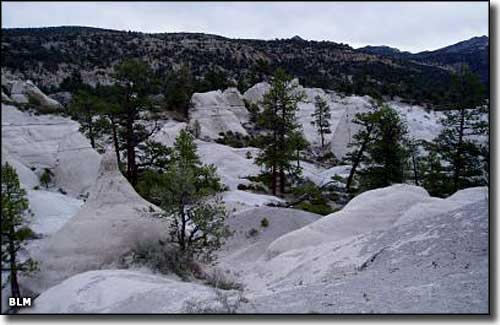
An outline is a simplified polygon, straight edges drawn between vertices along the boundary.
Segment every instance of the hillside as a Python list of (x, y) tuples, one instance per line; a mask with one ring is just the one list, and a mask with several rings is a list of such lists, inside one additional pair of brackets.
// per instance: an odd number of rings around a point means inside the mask
[(488, 84), (489, 80), (489, 38), (486, 36), (472, 38), (449, 46), (432, 51), (425, 51), (413, 54), (409, 52), (402, 52), (398, 49), (385, 46), (369, 46), (358, 49), (360, 51), (368, 54), (379, 55), (397, 60), (414, 61), (426, 64), (443, 67), (452, 71), (456, 71), (461, 65), (467, 65), (473, 72), (477, 73), (484, 84)]
[(46, 28), (2, 29), (2, 67), (24, 75), (24, 79), (31, 79), (45, 90), (58, 90), (56, 86), (78, 73), (85, 82), (91, 84), (111, 82), (111, 68), (125, 57), (139, 57), (148, 61), (154, 68), (160, 80), (165, 79), (169, 72), (177, 70), (181, 65), (188, 65), (195, 78), (202, 79), (211, 71), (221, 71), (243, 91), (252, 85), (266, 79), (278, 66), (297, 77), (303, 86), (330, 89), (349, 94), (397, 97), (417, 102), (440, 103), (445, 102), (451, 73), (448, 69), (437, 64), (430, 65), (424, 60), (402, 60), (379, 53), (370, 54), (347, 45), (326, 41), (305, 41), (297, 38), (269, 40), (233, 39), (201, 33), (166, 33), (150, 34), (81, 27), (52, 27)]

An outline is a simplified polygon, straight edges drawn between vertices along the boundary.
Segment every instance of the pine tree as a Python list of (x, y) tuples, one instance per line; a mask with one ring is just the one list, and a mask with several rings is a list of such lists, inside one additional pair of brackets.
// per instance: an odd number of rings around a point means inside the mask
[(350, 162), (352, 166), (346, 183), (346, 191), (350, 193), (355, 174), (360, 166), (361, 162), (366, 161), (366, 151), (369, 143), (373, 140), (375, 131), (375, 122), (379, 119), (380, 111), (378, 110), (366, 113), (357, 113), (352, 121), (355, 124), (359, 125), (360, 127), (359, 131), (353, 136), (353, 140), (347, 146), (354, 149), (346, 155), (346, 160)]
[[(406, 124), (400, 118), (397, 112), (393, 109), (386, 105), (381, 105), (374, 110), (367, 113), (357, 114), (353, 122), (363, 127), (353, 136), (354, 141), (350, 146), (356, 147), (346, 158), (351, 161), (352, 167), (347, 181), (346, 188), (350, 192), (355, 173), (358, 172), (360, 186), (362, 190), (366, 190), (388, 186), (394, 183), (400, 183), (404, 181), (408, 155), (405, 144), (407, 131)], [(362, 163), (364, 168), (357, 171)]]
[(131, 59), (126, 60), (115, 67), (115, 78), (120, 82), (118, 87), (120, 102), (113, 114), (117, 123), (120, 127), (119, 134), (125, 144), (127, 167), (126, 174), (127, 178), (134, 187), (137, 183), (138, 177), (138, 170), (136, 154), (136, 149), (140, 143), (147, 140), (156, 130), (157, 125), (149, 132), (143, 124), (137, 123), (141, 118), (141, 113), (145, 111), (152, 111), (153, 107), (148, 97), (151, 87), (152, 78), (153, 74), (150, 66), (146, 63), (139, 60)]
[(291, 171), (297, 172), (291, 162), (295, 159), (296, 153), (296, 149), (291, 141), (292, 137), (299, 128), (299, 124), (296, 121), (297, 104), (304, 99), (304, 94), (298, 90), (298, 84), (292, 81), (291, 77), (286, 74), (283, 70), (278, 69), (271, 80), (270, 84), (271, 88), (264, 96), (263, 102), (264, 110), (259, 116), (258, 121), (259, 125), (265, 132), (262, 143), (265, 145), (256, 160), (257, 164), (264, 166), (270, 175), (271, 182), (270, 186), (273, 194), (276, 195), (278, 178), (280, 182), (280, 192), (284, 194), (286, 183), (286, 174)]
[(225, 207), (218, 194), (224, 189), (216, 172), (216, 167), (212, 165), (202, 165), (197, 152), (197, 147), (190, 133), (183, 129), (176, 139), (171, 160), (166, 171), (162, 176), (164, 185), (156, 190), (164, 212), (163, 217), (172, 219), (170, 234), (171, 241), (178, 245), (183, 255), (189, 258), (200, 256), (210, 259), (213, 251), (221, 246), (228, 231), (224, 224), (226, 213)]
[(100, 114), (103, 108), (103, 104), (99, 99), (99, 98), (87, 90), (79, 90), (72, 99), (70, 110), (72, 117), (76, 119), (81, 125), (80, 130), (90, 141), (92, 148), (96, 149), (96, 139), (102, 135), (103, 129), (98, 127), (99, 114)]
[(179, 70), (170, 74), (166, 81), (165, 94), (165, 104), (168, 109), (179, 112), (186, 118), (189, 116), (189, 112), (191, 97), (194, 91), (194, 78), (190, 70), (187, 66), (183, 65)]
[(329, 118), (331, 119), (330, 108), (325, 99), (318, 95), (315, 98), (315, 112), (311, 115), (315, 120), (311, 123), (316, 126), (318, 134), (320, 135), (321, 141), (321, 149), (324, 150), (324, 138), (325, 134), (331, 134)]
[(451, 193), (463, 188), (470, 186), (484, 184), (481, 180), (481, 176), (483, 172), (481, 160), (482, 151), (480, 146), (472, 139), (473, 136), (482, 135), (487, 135), (488, 129), (487, 123), (481, 120), (481, 115), (484, 114), (484, 90), (482, 85), (477, 76), (472, 73), (467, 69), (463, 69), (453, 80), (453, 85), (451, 91), (451, 99), (452, 105), (449, 110), (445, 112), (445, 116), (442, 120), (443, 130), (435, 140), (437, 146), (437, 150), (442, 158), (447, 164), (445, 171), (452, 179)]
[(16, 298), (21, 297), (18, 279), (18, 273), (29, 274), (37, 270), (37, 265), (35, 261), (29, 258), (21, 262), (18, 257), (18, 253), (28, 239), (33, 237), (33, 233), (28, 226), (29, 209), (29, 203), (26, 197), (26, 191), (21, 188), (18, 177), (13, 167), (6, 163), (2, 166), (1, 175), (1, 184), (2, 188), (1, 199), (1, 209), (2, 263), (2, 271), (9, 271), (11, 295)]
[(399, 114), (393, 109), (386, 105), (382, 105), (375, 126), (376, 133), (372, 142), (368, 144), (366, 167), (360, 173), (360, 181), (361, 187), (365, 190), (388, 186), (394, 183), (401, 183), (405, 180), (404, 173), (408, 155), (405, 145), (406, 141), (407, 130), (406, 123), (400, 119)]
[(449, 179), (445, 172), (440, 159), (440, 156), (437, 151), (435, 144), (431, 143), (426, 146), (426, 151), (429, 153), (421, 159), (420, 170), (419, 168), (422, 181), (422, 186), (428, 191), (431, 196), (444, 197), (448, 195), (451, 191), (450, 185), (452, 184)]

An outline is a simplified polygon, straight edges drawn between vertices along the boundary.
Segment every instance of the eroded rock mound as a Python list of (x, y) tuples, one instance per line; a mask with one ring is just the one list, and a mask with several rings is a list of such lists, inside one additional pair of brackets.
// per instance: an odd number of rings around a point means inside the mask
[(90, 196), (78, 214), (73, 217), (56, 233), (47, 241), (35, 257), (40, 263), (40, 271), (35, 277), (26, 279), (27, 288), (35, 292), (39, 292), (75, 274), (91, 270), (100, 269), (118, 262), (122, 256), (130, 252), (139, 242), (148, 241), (154, 241), (164, 237), (167, 226), (162, 220), (153, 218), (148, 213), (159, 209), (140, 197), (120, 172), (114, 155), (111, 150), (103, 157), (97, 180), (90, 192)]
[(239, 133), (243, 135), (249, 135), (243, 126), (244, 123), (248, 122), (249, 114), (243, 102), (243, 98), (236, 88), (230, 88), (222, 92), (220, 90), (203, 93), (194, 93), (191, 101), (193, 106), (189, 113), (191, 126), (197, 121), (200, 126), (200, 137), (206, 139), (215, 139), (219, 138), (221, 133), (225, 133), (229, 131), (235, 133)]

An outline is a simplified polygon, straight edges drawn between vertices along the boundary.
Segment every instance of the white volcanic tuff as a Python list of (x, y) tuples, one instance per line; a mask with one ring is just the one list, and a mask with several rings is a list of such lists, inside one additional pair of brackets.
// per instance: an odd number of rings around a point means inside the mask
[(130, 251), (138, 242), (153, 241), (165, 237), (168, 224), (162, 220), (148, 216), (147, 210), (159, 210), (137, 194), (118, 169), (115, 154), (111, 151), (104, 155), (97, 180), (90, 191), (90, 195), (87, 201), (80, 211), (66, 223), (63, 227), (44, 243), (39, 252), (35, 255), (35, 259), (40, 261), (40, 271), (32, 278), (27, 278), (23, 280), (24, 285), (31, 291), (40, 292), (72, 275), (90, 270), (100, 269), (119, 261), (122, 256)]
[[(331, 238), (318, 245), (294, 249), (269, 259), (262, 255), (270, 241), (309, 223), (316, 224), (336, 215), (324, 217), (316, 221), (318, 216), (301, 211), (273, 208), (257, 208), (236, 215), (228, 220), (236, 232), (221, 252), (221, 265), (239, 272), (245, 287), (245, 295), (250, 302), (240, 305), (239, 312), (307, 313), (311, 312), (334, 313), (462, 313), (466, 312), (483, 313), (488, 311), (488, 212), (485, 188), (475, 188), (458, 192), (453, 196), (440, 202), (446, 205), (455, 202), (455, 209), (429, 209), (422, 216), (400, 224), (389, 224), (377, 230), (366, 229), (363, 233), (338, 240)], [(75, 312), (118, 313), (185, 312), (186, 301), (194, 298), (213, 302), (215, 298), (207, 287), (196, 284), (180, 282), (149, 274), (122, 270), (102, 270), (78, 274), (41, 294), (37, 299), (35, 306), (25, 312)], [(376, 193), (366, 192), (363, 200), (353, 200), (347, 214), (342, 217), (343, 222), (365, 210), (367, 199), (375, 211), (382, 209), (381, 204), (399, 206), (399, 215), (404, 214), (410, 201), (432, 202), (430, 198), (416, 188), (393, 186)], [(404, 204), (399, 204), (402, 193), (411, 192), (411, 199)], [(245, 232), (252, 228), (260, 229), (256, 237), (247, 237)], [(270, 221), (266, 230), (259, 225), (264, 216)], [(375, 215), (379, 218), (389, 220), (380, 214)], [(377, 205), (378, 198), (384, 201)]]
[(268, 204), (277, 204), (284, 203), (284, 200), (274, 196), (270, 195), (263, 194), (259, 194), (241, 190), (230, 190), (223, 193), (223, 199), (229, 211), (233, 211), (234, 209), (239, 212), (253, 209), (253, 208), (267, 205)]
[[(468, 195), (470, 199), (465, 202), (450, 198), (436, 202), (419, 187), (393, 186), (388, 188), (366, 192), (352, 200), (343, 210), (325, 217), (302, 228), (279, 237), (269, 245), (264, 256), (257, 261), (254, 268), (247, 271), (243, 276), (244, 281), (257, 296), (266, 290), (287, 290), (299, 283), (306, 285), (318, 283), (333, 283), (337, 281), (350, 281), (350, 277), (366, 263), (370, 265), (372, 257), (388, 248), (395, 251), (408, 244), (428, 241), (419, 248), (421, 256), (429, 253), (435, 255), (444, 254), (443, 249), (459, 250), (457, 242), (447, 243), (449, 238), (458, 238), (473, 231), (477, 228), (487, 232), (487, 203), (485, 196), (485, 188), (468, 189), (466, 193), (457, 195)], [(477, 222), (468, 219), (468, 215), (461, 211), (471, 205), (477, 204), (481, 207)], [(397, 264), (400, 259), (419, 259), (407, 252), (399, 251), (393, 259), (393, 264)], [(412, 218), (406, 218), (405, 213), (413, 214), (411, 207), (419, 207), (420, 215)], [(487, 246), (487, 233), (485, 237), (469, 244)], [(477, 257), (465, 250), (464, 257), (472, 260)], [(427, 270), (427, 276), (433, 278), (432, 270)], [(488, 259), (485, 254), (481, 263)], [(448, 229), (446, 233), (440, 229)], [(451, 254), (447, 259), (453, 259)], [(430, 202), (435, 204), (429, 207)], [(442, 234), (443, 238), (436, 234)], [(385, 272), (389, 273), (389, 267)], [(469, 275), (471, 279), (475, 276)]]
[(430, 196), (423, 188), (409, 185), (401, 184), (365, 192), (357, 196), (348, 203), (342, 210), (326, 216), (319, 221), (301, 229), (290, 233), (280, 238), (271, 244), (268, 249), (268, 256), (272, 257), (294, 249), (322, 244), (329, 241), (333, 241), (361, 234), (370, 231), (385, 228), (393, 224), (404, 212), (415, 204), (429, 200)]
[(81, 200), (57, 193), (40, 190), (27, 190), (27, 196), (30, 209), (33, 214), (33, 218), (30, 223), (30, 227), (35, 233), (43, 235), (52, 235), (58, 231), (63, 225), (79, 211), (84, 202)]
[(248, 135), (247, 131), (243, 128), (242, 124), (248, 122), (249, 114), (237, 89), (233, 88), (229, 88), (222, 92), (220, 90), (203, 93), (194, 93), (191, 100), (192, 106), (189, 112), (190, 121), (191, 125), (198, 121), (201, 127), (201, 138), (210, 139), (216, 139), (220, 137), (219, 133), (224, 133), (230, 131), (244, 135)]
[[(215, 301), (216, 295), (214, 289), (198, 284), (173, 280), (161, 276), (126, 270), (99, 270), (78, 274), (47, 290), (38, 297), (32, 308), (24, 309), (24, 313), (101, 313), (105, 314), (114, 313), (124, 314), (131, 313), (177, 313), (186, 312), (187, 302), (202, 299), (209, 301)], [(214, 307), (222, 307), (213, 302)]]
[(168, 147), (173, 147), (175, 142), (175, 138), (177, 137), (181, 130), (186, 128), (187, 124), (183, 122), (178, 122), (170, 120), (163, 125), (161, 129), (156, 132), (151, 138), (154, 141), (160, 142), (162, 144)]
[[(254, 162), (255, 157), (257, 157), (259, 149), (255, 148), (234, 148), (220, 144), (201, 141), (197, 140), (198, 150), (201, 159), (204, 164), (214, 164), (217, 168), (217, 172), (223, 183), (231, 189), (236, 190), (239, 183), (247, 185), (251, 182), (243, 177), (254, 176), (260, 174), (261, 170)], [(252, 158), (248, 159), (246, 156), (247, 152), (251, 152)]]
[(52, 109), (58, 109), (62, 108), (61, 104), (55, 100), (47, 96), (30, 81), (22, 81), (18, 80), (13, 82), (10, 92), (11, 98), (14, 102), (21, 104), (26, 104), (30, 102), (30, 99), (34, 101), (44, 107)]
[(13, 100), (11, 98), (2, 91), (2, 103), (9, 103)]
[[(248, 270), (258, 258), (265, 254), (267, 246), (276, 239), (288, 233), (303, 227), (320, 219), (320, 215), (300, 210), (269, 207), (258, 207), (248, 209), (232, 215), (227, 220), (227, 224), (233, 233), (233, 235), (227, 239), (222, 249), (218, 253), (221, 263), (227, 267), (237, 271)], [(264, 228), (261, 223), (264, 218), (268, 220), (268, 225)], [(252, 229), (257, 230), (256, 234), (249, 234)]]
[(39, 178), (31, 169), (27, 167), (27, 164), (17, 157), (15, 157), (11, 154), (2, 146), (1, 155), (1, 160), (3, 166), (7, 162), (15, 169), (19, 179), (21, 186), (26, 189), (31, 189), (39, 185)]
[(270, 85), (266, 82), (261, 82), (256, 84), (250, 88), (243, 94), (243, 98), (249, 102), (259, 104), (262, 102), (264, 94), (268, 92), (270, 88)]
[(97, 175), (100, 157), (91, 147), (88, 140), (79, 132), (79, 124), (67, 118), (50, 115), (34, 115), (27, 112), (23, 112), (12, 106), (2, 104), (2, 147), (13, 157), (30, 169), (35, 168), (36, 173), (41, 174), (44, 168), (52, 170), (54, 174), (55, 186), (64, 190), (70, 194), (76, 196), (86, 192), (93, 184)]
[[(442, 213), (428, 210), (429, 216), (398, 225), (310, 248), (293, 250), (262, 264), (246, 279), (246, 283), (253, 286), (254, 296), (249, 296), (250, 302), (241, 312), (269, 312), (287, 313), (291, 312), (352, 313), (487, 313), (489, 304), (488, 297), (488, 201), (483, 199), (476, 202), (458, 206), (453, 210)], [(268, 284), (267, 288), (256, 289), (264, 283)]]

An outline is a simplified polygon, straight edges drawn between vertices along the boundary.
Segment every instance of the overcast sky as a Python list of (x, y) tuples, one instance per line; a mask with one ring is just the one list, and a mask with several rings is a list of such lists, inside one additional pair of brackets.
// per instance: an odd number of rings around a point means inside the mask
[(90, 26), (114, 29), (148, 32), (202, 32), (237, 38), (254, 38), (263, 39), (288, 38), (297, 35), (309, 40), (327, 40), (346, 43), (356, 48), (367, 45), (386, 45), (413, 52), (440, 48), (474, 36), (488, 35), (488, 2), (377, 2), (373, 3), (353, 2), (303, 2), (276, 2), (272, 3), (244, 2), (237, 3), (217, 2), (208, 3), (190, 2), (179, 3), (143, 2), (56, 2), (10, 2), (2, 1), (2, 27), (33, 27), (71, 25)]

